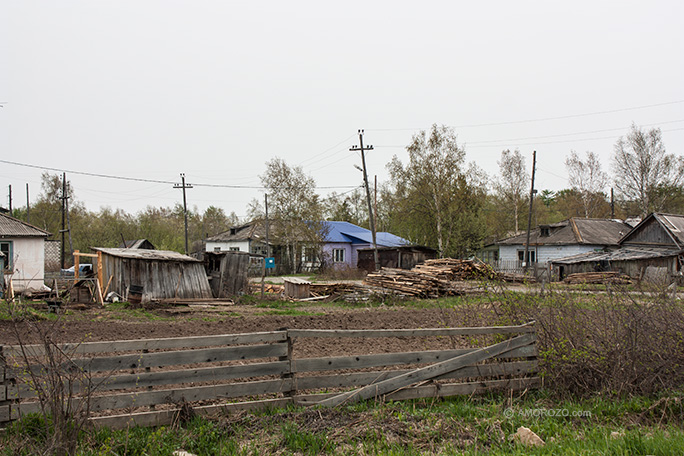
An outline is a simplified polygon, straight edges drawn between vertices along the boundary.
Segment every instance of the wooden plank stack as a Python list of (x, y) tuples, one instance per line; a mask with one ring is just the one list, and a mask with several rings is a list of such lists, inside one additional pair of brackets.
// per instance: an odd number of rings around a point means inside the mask
[(617, 271), (607, 271), (603, 272), (598, 272), (578, 273), (570, 274), (562, 281), (568, 284), (604, 284), (608, 283), (615, 284), (630, 284), (631, 280)]

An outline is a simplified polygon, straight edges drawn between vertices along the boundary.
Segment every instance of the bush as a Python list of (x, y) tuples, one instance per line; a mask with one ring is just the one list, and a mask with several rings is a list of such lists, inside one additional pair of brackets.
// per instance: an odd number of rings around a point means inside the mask
[(537, 322), (540, 356), (540, 366), (545, 377), (545, 386), (560, 394), (586, 395), (593, 392), (619, 394), (652, 394), (665, 389), (675, 389), (684, 386), (684, 307), (682, 302), (665, 293), (638, 293), (608, 289), (608, 293), (602, 294), (569, 293), (560, 291), (543, 294), (500, 292), (500, 317), (507, 323), (523, 323), (533, 319)]

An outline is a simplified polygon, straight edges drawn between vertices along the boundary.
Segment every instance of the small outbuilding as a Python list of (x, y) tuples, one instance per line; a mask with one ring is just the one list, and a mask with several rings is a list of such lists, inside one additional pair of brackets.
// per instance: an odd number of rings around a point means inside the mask
[[(378, 248), (378, 252), (379, 262), (381, 267), (406, 269), (411, 269), (418, 264), (423, 264), (426, 260), (437, 258), (437, 250), (423, 246), (407, 246), (383, 247)], [(358, 249), (358, 268), (371, 272), (375, 270), (374, 249), (370, 248)]]
[(94, 248), (93, 250), (101, 252), (101, 273), (102, 283), (108, 292), (115, 292), (126, 299), (132, 288), (141, 294), (143, 302), (160, 299), (199, 299), (212, 298), (212, 293), (204, 266), (200, 260), (172, 251), (118, 248)]

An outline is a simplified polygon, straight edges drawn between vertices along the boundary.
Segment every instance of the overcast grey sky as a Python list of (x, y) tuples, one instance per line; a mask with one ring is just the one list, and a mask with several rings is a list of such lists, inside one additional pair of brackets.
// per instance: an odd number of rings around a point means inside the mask
[[(347, 1), (343, 2), (176, 0), (76, 0), (0, 1), (0, 139), (0, 205), (7, 206), (8, 185), (13, 185), (13, 206), (25, 206), (27, 182), (34, 201), (40, 190), (40, 169), (5, 163), (9, 161), (40, 167), (158, 181), (163, 183), (125, 181), (68, 173), (78, 199), (94, 211), (105, 205), (135, 213), (148, 205), (169, 206), (181, 201), (182, 193), (171, 185), (183, 171), (194, 188), (188, 191), (188, 204), (202, 210), (211, 204), (243, 216), (251, 198), (263, 198), (259, 177), (267, 161), (276, 155), (314, 176), (322, 195), (361, 184), (360, 157), (348, 149), (358, 142), (357, 129), (365, 128), (364, 142), (376, 148), (368, 154), (369, 173), (384, 181), (387, 176), (385, 165), (395, 154), (404, 160), (411, 135), (436, 123), (453, 126), (470, 160), (494, 177), (501, 150), (519, 148), (530, 164), (533, 149), (538, 155), (538, 189), (558, 190), (567, 187), (564, 160), (571, 150), (596, 152), (608, 172), (613, 144), (634, 122), (647, 128), (661, 127), (668, 152), (682, 154), (684, 147), (684, 1), (469, 1)], [(244, 188), (204, 187), (200, 183)]]

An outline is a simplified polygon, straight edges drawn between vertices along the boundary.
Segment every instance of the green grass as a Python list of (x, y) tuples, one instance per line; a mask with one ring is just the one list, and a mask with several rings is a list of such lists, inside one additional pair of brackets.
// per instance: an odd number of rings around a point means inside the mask
[[(580, 400), (556, 400), (544, 392), (534, 392), (521, 398), (499, 395), (461, 397), (444, 400), (421, 400), (391, 403), (366, 402), (329, 409), (287, 407), (215, 418), (194, 418), (183, 426), (115, 431), (104, 429), (82, 433), (77, 455), (170, 455), (179, 448), (198, 455), (258, 455), (262, 454), (397, 455), (441, 454), (450, 455), (665, 455), (684, 454), (684, 393), (672, 392), (659, 397), (634, 397), (628, 398), (596, 397)], [(41, 435), (30, 430), (42, 428), (34, 416), (12, 425), (5, 436), (0, 436), (0, 456), (34, 454), (42, 440), (30, 436)], [(530, 448), (509, 439), (521, 425), (529, 428), (547, 442), (543, 447)]]

